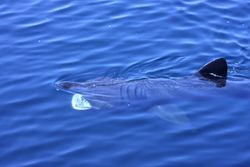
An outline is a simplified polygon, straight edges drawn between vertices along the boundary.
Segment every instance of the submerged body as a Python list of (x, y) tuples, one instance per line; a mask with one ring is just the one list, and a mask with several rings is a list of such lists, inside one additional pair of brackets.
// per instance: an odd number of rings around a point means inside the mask
[(128, 80), (114, 79), (110, 78), (98, 79), (81, 83), (79, 82), (73, 82), (65, 81), (57, 82), (56, 86), (58, 89), (74, 94), (79, 94), (83, 96), (90, 104), (93, 108), (99, 109), (114, 106), (120, 104), (128, 105), (135, 104), (151, 102), (155, 102), (155, 104), (159, 105), (163, 103), (167, 103), (174, 97), (179, 94), (185, 94), (185, 92), (189, 92), (193, 89), (209, 89), (214, 87), (212, 83), (208, 84), (207, 81), (201, 80), (197, 78), (193, 77), (188, 77), (188, 78), (172, 80), (173, 79), (148, 79)]

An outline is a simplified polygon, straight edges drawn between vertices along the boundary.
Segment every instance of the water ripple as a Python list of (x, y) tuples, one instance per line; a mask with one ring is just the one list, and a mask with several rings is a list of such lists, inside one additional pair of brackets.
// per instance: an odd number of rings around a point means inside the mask
[[(111, 0), (59, 1), (47, 2), (40, 0), (28, 0), (24, 2), (10, 2), (4, 1), (0, 3), (0, 26), (1, 42), (0, 75), (1, 99), (0, 110), (1, 114), (0, 133), (0, 165), (5, 166), (145, 166), (211, 166), (248, 166), (250, 152), (248, 144), (249, 132), (249, 79), (250, 42), (249, 37), (250, 27), (249, 2), (232, 0), (226, 1), (185, 0), (169, 1), (130, 1), (126, 0), (116, 1)], [(191, 76), (205, 63), (217, 57), (224, 57), (228, 60), (229, 68), (228, 85), (224, 88), (199, 91), (194, 91), (192, 97), (185, 94), (191, 91), (188, 86), (174, 101), (175, 105), (186, 114), (190, 121), (190, 125), (178, 125), (169, 123), (160, 119), (150, 112), (146, 112), (140, 108), (123, 108), (119, 110), (76, 112), (71, 109), (70, 104), (71, 96), (55, 90), (53, 83), (58, 80), (67, 80), (84, 81), (98, 77), (116, 77), (128, 79), (137, 78), (165, 78), (174, 79), (186, 76)]]

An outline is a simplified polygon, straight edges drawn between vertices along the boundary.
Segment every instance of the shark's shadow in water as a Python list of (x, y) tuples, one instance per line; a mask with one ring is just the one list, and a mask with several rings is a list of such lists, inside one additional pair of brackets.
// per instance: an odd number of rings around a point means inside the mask
[(223, 58), (218, 58), (206, 64), (193, 76), (174, 80), (162, 78), (156, 79), (152, 79), (148, 78), (146, 79), (128, 80), (109, 78), (96, 79), (83, 82), (59, 81), (55, 83), (57, 90), (61, 90), (73, 94), (72, 101), (72, 108), (79, 110), (104, 109), (105, 108), (114, 108), (122, 105), (131, 107), (142, 106), (143, 110), (148, 110), (153, 112), (164, 120), (176, 123), (184, 123), (188, 122), (188, 118), (171, 102), (171, 98), (178, 92), (182, 92), (183, 87), (189, 89), (190, 87), (195, 88), (199, 88), (214, 87), (213, 89), (217, 89), (210, 83), (214, 83), (218, 87), (225, 87), (226, 85), (227, 74), (228, 68), (226, 60)]

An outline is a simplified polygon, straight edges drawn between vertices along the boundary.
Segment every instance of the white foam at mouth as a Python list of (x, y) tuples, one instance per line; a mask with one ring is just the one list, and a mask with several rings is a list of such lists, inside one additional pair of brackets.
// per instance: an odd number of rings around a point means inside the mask
[(87, 110), (92, 108), (91, 104), (82, 96), (84, 95), (78, 94), (74, 94), (72, 98), (71, 102), (73, 109), (78, 110)]

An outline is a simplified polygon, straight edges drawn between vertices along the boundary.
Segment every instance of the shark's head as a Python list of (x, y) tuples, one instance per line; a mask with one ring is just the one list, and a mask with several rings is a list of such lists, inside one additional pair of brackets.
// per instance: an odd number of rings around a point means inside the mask
[(199, 71), (200, 76), (213, 82), (219, 87), (224, 87), (226, 84), (227, 75), (228, 67), (227, 63), (225, 58), (218, 58), (208, 63), (202, 67)]
[(82, 83), (80, 82), (60, 81), (56, 82), (55, 85), (58, 90), (60, 90), (74, 94), (72, 100), (72, 106), (74, 109), (81, 110), (86, 110), (92, 108), (98, 109), (101, 108), (106, 107), (110, 107), (113, 105), (109, 104), (109, 100), (114, 102), (118, 99), (117, 95), (118, 89), (117, 84), (112, 82), (108, 82), (103, 80), (96, 80), (92, 81), (87, 81)]

